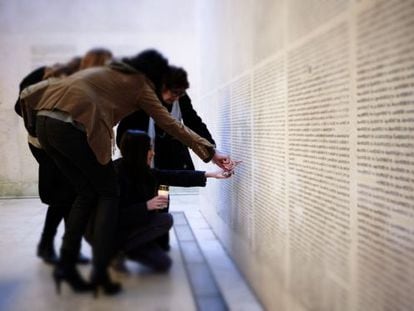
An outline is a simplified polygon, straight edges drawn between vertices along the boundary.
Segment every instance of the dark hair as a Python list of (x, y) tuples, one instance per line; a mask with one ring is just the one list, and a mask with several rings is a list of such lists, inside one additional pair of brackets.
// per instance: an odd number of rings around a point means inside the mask
[(169, 66), (169, 70), (167, 72), (164, 76), (164, 86), (165, 88), (170, 90), (177, 89), (187, 89), (189, 88), (189, 84), (187, 76), (187, 72), (182, 68), (174, 66)]
[(155, 180), (151, 173), (150, 168), (147, 163), (147, 158), (148, 152), (151, 148), (151, 143), (150, 138), (146, 132), (134, 129), (128, 129), (122, 136), (120, 144), (120, 150), (123, 158), (122, 159), (125, 171), (129, 178), (135, 183), (145, 185), (151, 188), (155, 187)]
[(157, 93), (159, 93), (162, 87), (163, 78), (168, 70), (168, 60), (159, 52), (155, 50), (151, 49), (150, 50), (146, 50), (140, 53), (134, 57), (121, 59), (121, 60), (134, 68), (139, 71), (143, 73), (154, 83), (155, 87)]

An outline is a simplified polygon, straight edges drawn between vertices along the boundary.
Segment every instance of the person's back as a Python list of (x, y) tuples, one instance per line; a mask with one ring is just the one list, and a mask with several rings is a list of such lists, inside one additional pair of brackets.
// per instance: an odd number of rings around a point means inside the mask
[[(130, 106), (134, 106), (136, 98), (139, 94), (140, 90), (137, 86), (142, 84), (145, 79), (142, 73), (132, 72), (126, 76), (121, 72), (106, 66), (86, 69), (78, 72), (64, 79), (51, 82), (44, 94), (42, 101), (37, 104), (36, 109), (49, 109), (53, 108), (65, 111), (72, 109), (76, 109), (85, 111), (91, 109), (83, 105), (96, 105), (96, 99), (106, 102), (112, 102), (119, 99), (120, 94), (123, 94), (125, 101), (131, 103)], [(115, 110), (120, 108), (114, 105), (112, 108)]]

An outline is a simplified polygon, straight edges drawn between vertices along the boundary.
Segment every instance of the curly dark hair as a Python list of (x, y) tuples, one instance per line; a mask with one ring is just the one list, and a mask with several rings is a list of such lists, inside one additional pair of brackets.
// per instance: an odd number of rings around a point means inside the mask
[(128, 58), (124, 58), (121, 60), (134, 68), (139, 71), (145, 74), (154, 84), (157, 92), (161, 91), (164, 76), (169, 68), (168, 64), (168, 60), (158, 51), (153, 49), (149, 49), (142, 52), (133, 57)]
[(187, 76), (187, 72), (182, 68), (174, 66), (169, 66), (169, 70), (168, 71), (164, 76), (164, 84), (165, 88), (170, 90), (177, 89), (188, 89), (190, 85), (189, 84)]

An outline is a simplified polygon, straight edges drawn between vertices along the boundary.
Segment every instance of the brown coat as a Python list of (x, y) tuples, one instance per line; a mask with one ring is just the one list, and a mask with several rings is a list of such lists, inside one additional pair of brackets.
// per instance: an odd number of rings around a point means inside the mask
[(160, 102), (154, 91), (153, 84), (140, 72), (125, 72), (106, 67), (98, 67), (80, 71), (63, 79), (51, 81), (47, 87), (32, 93), (23, 99), (36, 110), (58, 110), (66, 112), (76, 121), (82, 124), (85, 128), (90, 146), (101, 164), (107, 164), (111, 159), (112, 139), (114, 139), (112, 129), (121, 119), (135, 111), (142, 109), (153, 118), (157, 125), (189, 147), (205, 162), (210, 161), (214, 154), (214, 146), (205, 139), (201, 137), (172, 117)]

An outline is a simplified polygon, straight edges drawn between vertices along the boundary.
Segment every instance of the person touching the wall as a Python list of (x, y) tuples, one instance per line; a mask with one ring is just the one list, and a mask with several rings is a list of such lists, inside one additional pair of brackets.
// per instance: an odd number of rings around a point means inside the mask
[[(120, 142), (125, 131), (129, 129), (138, 129), (146, 131), (150, 136), (153, 142), (155, 153), (153, 163), (153, 167), (160, 169), (195, 170), (188, 147), (167, 133), (159, 127), (155, 125), (154, 120), (147, 115), (144, 111), (137, 111), (121, 121), (117, 128), (117, 144), (120, 148)], [(162, 102), (172, 116), (177, 120), (181, 122), (215, 146), (215, 142), (205, 124), (194, 109), (191, 103), (191, 100), (186, 91), (189, 87), (187, 72), (183, 69), (175, 66), (171, 66), (164, 77), (161, 95)], [(158, 238), (159, 245), (166, 251), (170, 250), (169, 237), (168, 233)], [(169, 207), (161, 211), (168, 213)]]
[[(179, 141), (154, 124), (153, 120), (144, 111), (138, 111), (123, 119), (119, 124), (117, 128), (117, 142), (118, 148), (123, 134), (128, 129), (138, 129), (147, 131), (154, 143), (155, 153), (153, 167), (160, 169), (171, 169), (184, 170), (182, 169), (195, 170), (194, 165), (190, 155), (188, 147), (183, 144)], [(164, 78), (161, 96), (163, 104), (174, 118), (183, 123), (192, 130), (207, 140), (214, 146), (215, 142), (207, 127), (203, 121), (198, 115), (191, 103), (191, 99), (185, 91), (189, 88), (189, 84), (186, 71), (180, 67), (171, 66)]]
[(211, 172), (188, 170), (162, 170), (150, 167), (154, 155), (154, 151), (150, 138), (145, 131), (129, 129), (125, 132), (120, 143), (121, 157), (114, 162), (120, 186), (120, 214), (117, 232), (117, 253), (121, 253), (129, 259), (136, 261), (158, 271), (167, 271), (170, 267), (172, 262), (166, 251), (157, 243), (157, 238), (168, 232), (172, 226), (173, 222), (172, 214), (167, 213), (158, 213), (168, 205), (168, 197), (157, 194), (160, 184), (165, 185), (186, 187), (205, 186), (208, 178), (225, 179), (231, 177), (232, 171), (227, 174), (222, 170)]

